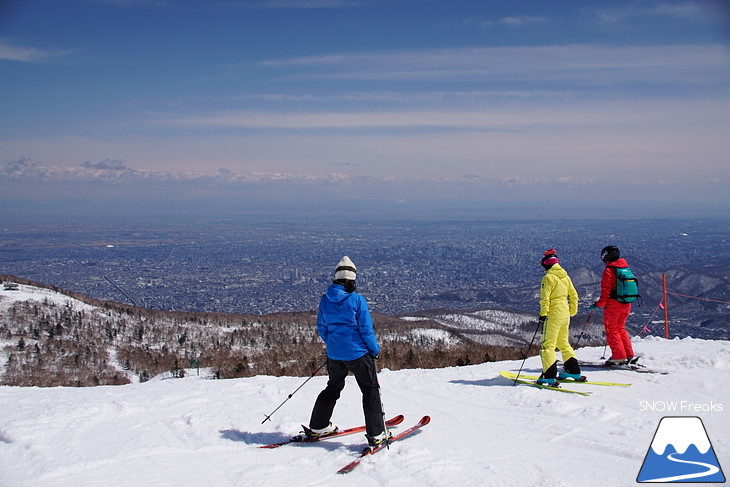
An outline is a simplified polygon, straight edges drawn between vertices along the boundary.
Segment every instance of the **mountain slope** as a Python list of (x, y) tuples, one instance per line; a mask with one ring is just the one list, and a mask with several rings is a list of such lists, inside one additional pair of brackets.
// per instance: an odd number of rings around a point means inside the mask
[[(730, 465), (730, 418), (726, 409), (730, 403), (730, 342), (688, 339), (670, 341), (651, 338), (634, 342), (648, 365), (672, 371), (669, 375), (638, 374), (624, 371), (590, 371), (592, 379), (632, 382), (631, 388), (572, 385), (594, 391), (591, 397), (563, 394), (525, 386), (515, 386), (497, 375), (501, 369), (518, 370), (520, 361), (426, 370), (381, 371), (380, 378), (386, 415), (405, 414), (404, 428), (429, 413), (432, 423), (415, 435), (370, 458), (344, 478), (335, 474), (364, 444), (364, 437), (357, 435), (309, 445), (291, 445), (270, 451), (257, 447), (295, 434), (308, 419), (316, 394), (325, 386), (326, 377), (316, 376), (263, 425), (263, 418), (304, 382), (302, 378), (265, 376), (217, 381), (190, 374), (183, 379), (153, 379), (147, 382), (113, 387), (75, 388), (34, 388), (0, 387), (0, 468), (4, 484), (19, 487), (138, 485), (143, 486), (220, 486), (341, 485), (444, 486), (521, 486), (530, 485), (610, 487), (633, 484), (660, 420), (665, 415), (701, 416), (722, 467)], [(332, 418), (344, 428), (362, 423), (359, 392), (351, 376)], [(600, 348), (581, 349), (580, 359), (598, 359)], [(524, 369), (534, 373), (540, 367), (538, 358), (529, 358)], [(672, 412), (665, 409), (673, 404), (679, 408)]]
[[(240, 315), (217, 313), (165, 312), (94, 300), (24, 282), (15, 290), (0, 290), (0, 384), (27, 386), (79, 386), (116, 385), (146, 380), (163, 372), (173, 376), (184, 375), (186, 367), (201, 366), (212, 369), (212, 374), (219, 378), (245, 377), (260, 374), (306, 376), (324, 360), (324, 347), (317, 333), (315, 312), (279, 313), (267, 315)], [(429, 368), (476, 363), (520, 356), (522, 344), (508, 343), (478, 340), (469, 330), (455, 330), (431, 319), (413, 320), (373, 313), (378, 338), (382, 348), (380, 366), (396, 369), (417, 367)], [(511, 315), (502, 311), (505, 327)]]

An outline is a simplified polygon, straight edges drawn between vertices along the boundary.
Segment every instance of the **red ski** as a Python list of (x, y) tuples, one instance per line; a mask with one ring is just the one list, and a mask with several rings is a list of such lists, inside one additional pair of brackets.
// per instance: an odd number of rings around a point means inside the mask
[[(349, 435), (366, 431), (366, 426), (359, 426), (357, 427), (349, 428), (344, 430), (340, 430), (334, 433), (313, 438), (309, 438), (304, 435), (297, 435), (285, 441), (268, 445), (261, 446), (258, 448), (269, 448), (267, 449), (276, 448), (291, 443), (307, 443), (316, 442), (320, 440)], [(404, 415), (399, 415), (385, 422), (388, 427), (400, 424), (404, 419)]]
[(430, 416), (424, 416), (417, 424), (392, 437), (391, 439), (386, 442), (381, 443), (380, 445), (374, 448), (368, 448), (357, 458), (341, 469), (337, 472), (343, 474), (351, 472), (354, 468), (358, 466), (364, 457), (371, 455), (387, 447), (391, 443), (401, 439), (413, 433), (430, 422)]

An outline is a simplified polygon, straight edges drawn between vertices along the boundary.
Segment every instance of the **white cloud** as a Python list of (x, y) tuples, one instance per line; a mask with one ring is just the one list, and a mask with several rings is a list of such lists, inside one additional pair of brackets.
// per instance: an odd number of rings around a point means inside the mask
[(575, 93), (568, 90), (543, 90), (535, 89), (531, 90), (503, 89), (505, 90), (433, 91), (418, 91), (344, 92), (340, 93), (332, 92), (321, 94), (302, 94), (268, 93), (244, 95), (232, 97), (232, 101), (262, 101), (276, 103), (283, 102), (328, 102), (337, 101), (360, 102), (393, 102), (408, 103), (421, 102), (464, 101), (471, 102), (481, 99), (553, 99), (558, 98), (562, 99), (575, 97)]
[(101, 161), (94, 163), (88, 161), (83, 163), (82, 166), (87, 169), (108, 170), (124, 170), (128, 169), (121, 160), (117, 159), (106, 159)]
[(88, 161), (76, 166), (64, 166), (35, 161), (24, 157), (19, 159), (0, 163), (0, 177), (10, 182), (32, 181), (53, 183), (92, 182), (114, 182), (137, 183), (143, 182), (172, 183), (196, 182), (226, 184), (252, 184), (292, 182), (311, 183), (326, 181), (333, 182), (345, 182), (350, 179), (347, 175), (335, 173), (320, 175), (295, 174), (284, 172), (261, 172), (237, 173), (229, 169), (221, 168), (212, 172), (190, 171), (170, 171), (129, 168), (119, 159), (106, 159), (93, 163)]
[(0, 39), (0, 60), (14, 61), (28, 63), (38, 63), (47, 61), (51, 59), (69, 54), (72, 51), (66, 50), (47, 50), (30, 47), (13, 45), (5, 39)]
[(663, 3), (654, 7), (647, 12), (659, 16), (665, 16), (683, 19), (693, 19), (709, 20), (709, 18), (712, 14), (712, 9), (708, 9), (706, 5), (704, 6), (695, 2), (688, 2), (684, 3)]
[(730, 100), (665, 100), (588, 102), (582, 99), (569, 104), (561, 100), (557, 103), (515, 103), (508, 105), (487, 105), (464, 109), (380, 110), (376, 111), (309, 111), (305, 112), (247, 111), (223, 111), (187, 116), (160, 118), (150, 122), (151, 125), (178, 127), (297, 130), (308, 129), (336, 129), (401, 128), (410, 129), (425, 128), (459, 129), (467, 131), (528, 131), (536, 127), (604, 127), (619, 127), (700, 124), (705, 121), (723, 126), (729, 122), (726, 110), (730, 110)]
[(283, 8), (306, 9), (333, 8), (353, 7), (359, 5), (361, 2), (354, 0), (263, 0), (258, 2), (248, 2), (249, 4), (263, 8)]
[(247, 184), (278, 183), (319, 183), (323, 182), (336, 183), (345, 183), (372, 182), (398, 185), (416, 182), (435, 184), (508, 185), (577, 185), (581, 186), (597, 183), (593, 178), (578, 178), (563, 176), (532, 178), (503, 178), (473, 174), (444, 176), (430, 176), (416, 174), (398, 177), (358, 176), (334, 172), (321, 175), (278, 172), (260, 172), (240, 173), (223, 168), (210, 172), (186, 171), (166, 171), (129, 168), (119, 160), (108, 159), (95, 163), (85, 162), (78, 166), (61, 166), (23, 158), (17, 160), (0, 163), (0, 174), (7, 181), (67, 182), (125, 182), (129, 183), (150, 182), (195, 182)]
[[(660, 176), (673, 184), (716, 179), (727, 181), (730, 174), (726, 156), (729, 152), (730, 100), (710, 99), (687, 100), (647, 99), (635, 100), (533, 102), (479, 105), (469, 109), (387, 110), (358, 111), (255, 112), (241, 111), (204, 113), (158, 119), (143, 129), (147, 135), (106, 140), (74, 137), (19, 140), (0, 140), (6, 160), (29, 151), (34, 160), (56, 161), (50, 165), (24, 160), (7, 163), (0, 171), (0, 181), (22, 176), (45, 180), (132, 181), (198, 181), (202, 183), (240, 184), (261, 181), (306, 184), (334, 177), (331, 172), (345, 174), (354, 180), (370, 176), (381, 185), (391, 178), (394, 183), (416, 178), (443, 180), (479, 181), (487, 177), (520, 187), (535, 178), (559, 178), (654, 181)], [(165, 137), (153, 135), (158, 127)]]
[(509, 26), (521, 26), (531, 24), (548, 22), (550, 20), (546, 17), (536, 16), (511, 16), (501, 19), (500, 22), (501, 24)]
[(169, 10), (174, 9), (203, 9), (226, 10), (251, 9), (311, 9), (344, 8), (357, 6), (362, 3), (358, 0), (225, 0), (213, 2), (202, 2), (198, 0), (91, 0), (97, 3), (114, 5), (121, 7), (144, 7), (157, 8)]
[(595, 19), (600, 23), (612, 25), (630, 23), (639, 18), (669, 18), (690, 21), (710, 22), (710, 23), (730, 21), (730, 11), (725, 0), (704, 0), (706, 1), (680, 2), (665, 1), (652, 4), (637, 2), (631, 4), (616, 6), (585, 7), (584, 12), (588, 16)]
[[(241, 173), (221, 169), (210, 172), (171, 172), (126, 168), (122, 170), (107, 169), (93, 170), (85, 165), (69, 167), (49, 165), (41, 162), (23, 159), (0, 164), (0, 186), (4, 196), (18, 200), (39, 198), (46, 203), (61, 200), (93, 199), (95, 205), (101, 202), (127, 201), (132, 193), (136, 201), (145, 201), (149, 204), (189, 204), (189, 198), (199, 198), (196, 204), (216, 206), (216, 198), (222, 198), (228, 204), (260, 198), (275, 199), (278, 203), (299, 208), (303, 201), (328, 203), (344, 198), (349, 201), (406, 203), (456, 201), (515, 203), (522, 205), (538, 202), (582, 201), (581, 207), (600, 205), (602, 201), (614, 201), (618, 193), (627, 200), (643, 200), (655, 205), (667, 202), (676, 205), (689, 195), (694, 204), (721, 202), (718, 212), (727, 206), (727, 182), (717, 178), (713, 185), (705, 181), (657, 181), (657, 177), (634, 181), (631, 173), (624, 173), (618, 182), (600, 178), (565, 176), (562, 169), (550, 177), (501, 177), (496, 175), (430, 176), (415, 173), (397, 177), (330, 173), (319, 175), (282, 172), (255, 172)], [(8, 179), (8, 169), (14, 170), (14, 178)], [(702, 198), (695, 197), (698, 191), (702, 191)], [(612, 166), (612, 171), (622, 171)]]
[[(727, 62), (729, 47), (721, 45), (606, 46), (572, 44), (567, 45), (444, 49), (437, 50), (336, 54), (284, 59), (269, 59), (260, 64), (272, 69), (287, 68), (286, 79), (293, 79), (422, 80), (445, 80), (498, 82), (521, 81), (532, 83), (536, 80), (556, 82), (560, 81), (566, 86), (607, 86), (619, 84), (630, 85), (637, 83), (727, 83), (730, 79), (730, 67)], [(301, 72), (290, 72), (295, 68), (302, 68)]]
[(124, 7), (134, 7), (138, 6), (145, 7), (167, 7), (171, 5), (170, 0), (92, 0), (97, 3), (114, 5)]

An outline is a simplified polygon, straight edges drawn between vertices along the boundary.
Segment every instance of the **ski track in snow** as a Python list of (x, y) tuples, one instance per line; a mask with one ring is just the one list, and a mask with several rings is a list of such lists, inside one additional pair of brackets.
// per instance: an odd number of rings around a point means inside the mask
[[(271, 451), (258, 447), (294, 436), (308, 420), (315, 398), (327, 381), (325, 376), (315, 376), (263, 425), (262, 421), (307, 378), (260, 376), (246, 379), (208, 380), (192, 373), (181, 379), (154, 379), (145, 383), (87, 388), (38, 388), (0, 387), (0, 485), (17, 487), (138, 486), (308, 486), (331, 485), (356, 486), (388, 485), (397, 486), (602, 486), (633, 485), (660, 419), (678, 412), (641, 411), (642, 401), (687, 401), (698, 404), (723, 404), (724, 412), (684, 412), (688, 416), (701, 416), (721, 464), (730, 465), (730, 420), (727, 413), (730, 406), (730, 341), (635, 339), (635, 348), (645, 354), (646, 365), (672, 371), (668, 376), (609, 370), (583, 371), (593, 380), (632, 382), (630, 388), (571, 385), (595, 392), (591, 398), (514, 385), (498, 375), (500, 370), (518, 370), (521, 360), (440, 369), (384, 370), (379, 374), (386, 417), (404, 414), (407, 419), (393, 431), (406, 429), (428, 413), (432, 421), (419, 432), (364, 460), (353, 472), (341, 476), (335, 472), (355, 458), (366, 442), (360, 434), (313, 443), (288, 445)], [(351, 375), (334, 412), (333, 421), (343, 428), (363, 424), (360, 392)], [(579, 359), (598, 360), (604, 347), (578, 349)], [(539, 357), (528, 358), (524, 372), (540, 372)]]

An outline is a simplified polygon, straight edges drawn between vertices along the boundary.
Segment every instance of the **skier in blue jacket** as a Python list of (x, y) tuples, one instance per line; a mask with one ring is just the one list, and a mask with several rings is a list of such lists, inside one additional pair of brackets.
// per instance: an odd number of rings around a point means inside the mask
[(385, 440), (389, 434), (385, 428), (375, 363), (380, 351), (374, 331), (372, 321), (366, 300), (359, 294), (355, 292), (356, 268), (348, 256), (344, 256), (337, 265), (335, 272), (335, 279), (321, 299), (318, 311), (317, 322), (318, 333), (326, 345), (329, 380), (326, 387), (319, 395), (315, 403), (309, 425), (305, 432), (310, 436), (321, 436), (337, 431), (337, 427), (330, 422), (335, 405), (344, 387), (348, 372), (352, 372), (362, 393), (362, 401), (366, 426), (366, 436), (370, 445), (374, 446)]

